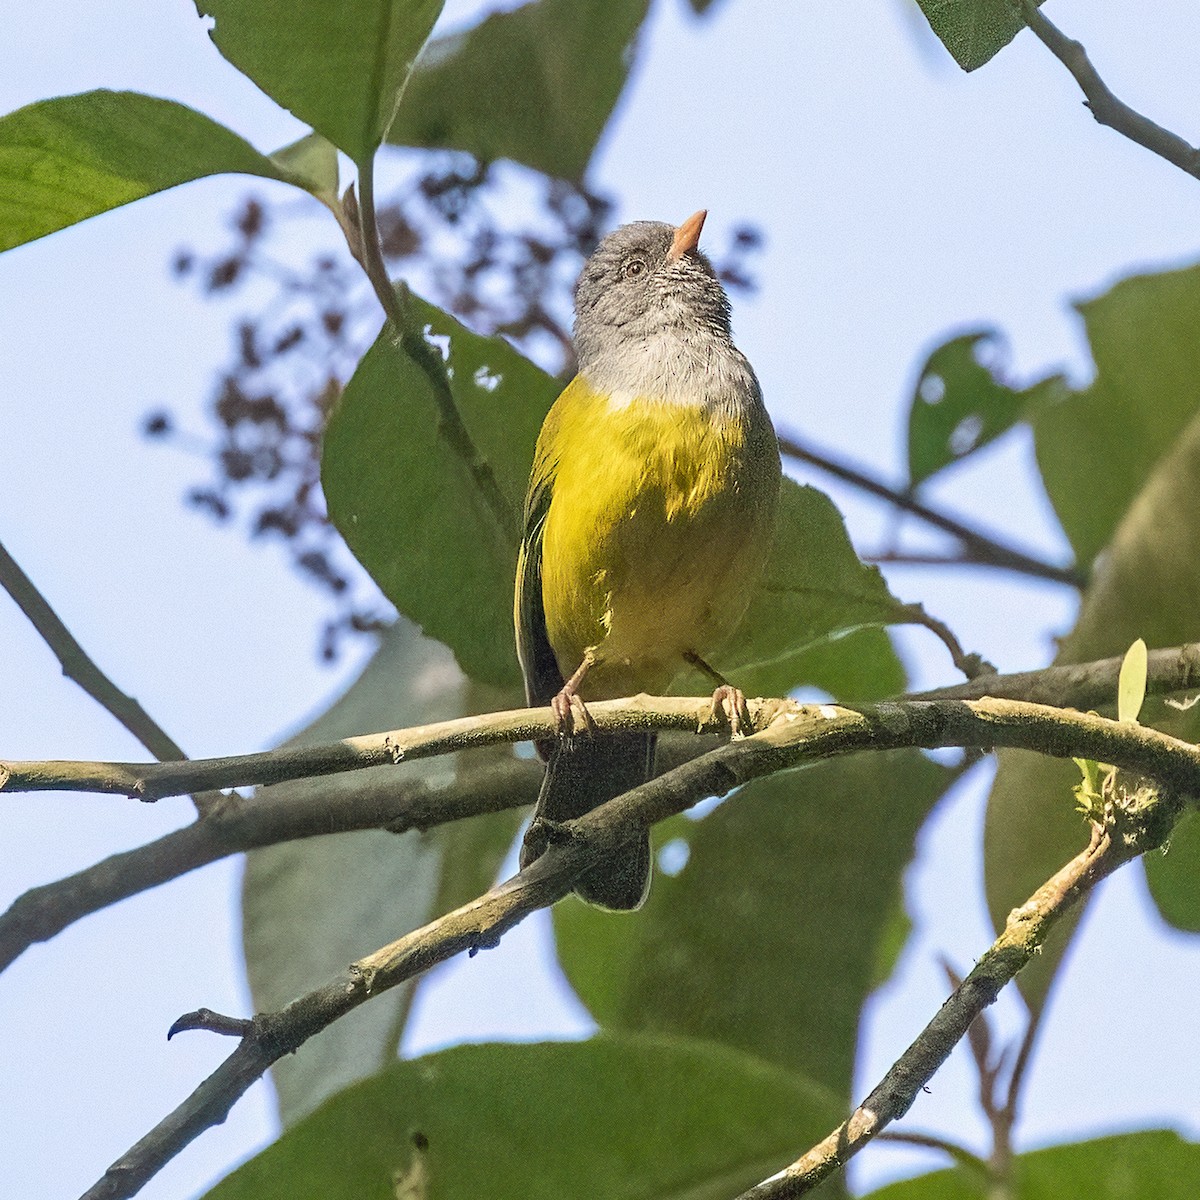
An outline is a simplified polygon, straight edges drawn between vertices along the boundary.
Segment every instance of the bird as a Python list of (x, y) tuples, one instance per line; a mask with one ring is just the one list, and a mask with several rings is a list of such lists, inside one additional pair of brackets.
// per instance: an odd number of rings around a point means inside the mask
[[(688, 665), (699, 669), (717, 685), (713, 698), (738, 733), (746, 699), (706, 661), (735, 632), (763, 571), (772, 541), (781, 479), (780, 449), (754, 370), (732, 340), (730, 303), (716, 272), (698, 244), (707, 213), (703, 209), (679, 225), (638, 220), (607, 234), (587, 260), (576, 283), (573, 337), (578, 371), (553, 404), (538, 436), (525, 504), (514, 596), (516, 643), (529, 706), (551, 705), (559, 736), (536, 745), (547, 767), (519, 860), (523, 869), (545, 853), (554, 829), (653, 777), (655, 737), (652, 733), (595, 734), (586, 702), (663, 692)], [(645, 828), (578, 878), (573, 889), (585, 901), (614, 911), (635, 910), (646, 898), (651, 876), (649, 833)]]

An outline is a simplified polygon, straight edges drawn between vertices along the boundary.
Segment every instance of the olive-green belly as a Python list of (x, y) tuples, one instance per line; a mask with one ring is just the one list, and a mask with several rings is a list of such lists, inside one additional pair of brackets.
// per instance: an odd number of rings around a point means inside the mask
[(560, 450), (542, 548), (543, 598), (549, 639), (564, 678), (572, 674), (590, 649), (596, 659), (581, 692), (586, 699), (664, 690), (682, 667), (685, 651), (707, 656), (731, 634), (744, 613), (770, 544), (779, 482), (779, 458), (774, 436), (764, 412), (754, 421), (714, 415), (704, 408), (638, 399), (619, 407), (577, 392), (569, 411), (560, 414), (557, 439)]

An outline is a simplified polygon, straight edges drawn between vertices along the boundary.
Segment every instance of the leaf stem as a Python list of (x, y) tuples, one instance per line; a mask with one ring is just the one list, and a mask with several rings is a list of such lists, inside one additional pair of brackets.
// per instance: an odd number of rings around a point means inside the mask
[(356, 248), (351, 237), (351, 250), (362, 266), (402, 348), (424, 374), (429, 384), (438, 413), (441, 431), (467, 470), (495, 522), (502, 541), (511, 548), (517, 546), (521, 535), (519, 523), (488, 462), (473, 441), (456, 403), (448, 379), (445, 362), (414, 319), (409, 289), (403, 280), (394, 284), (388, 277), (378, 233), (374, 187), (374, 155), (358, 165), (357, 227), (360, 245)]
[(1072, 75), (1085, 96), (1085, 103), (1097, 122), (1113, 129), (1194, 177), (1200, 179), (1200, 151), (1181, 137), (1144, 116), (1119, 99), (1107, 86), (1094, 67), (1082, 43), (1069, 38), (1042, 13), (1033, 0), (1013, 0), (1031, 30)]

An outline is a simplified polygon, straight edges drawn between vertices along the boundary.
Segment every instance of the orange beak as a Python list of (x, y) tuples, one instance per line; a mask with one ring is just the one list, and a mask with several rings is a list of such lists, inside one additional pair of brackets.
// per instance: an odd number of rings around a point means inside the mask
[(707, 210), (700, 210), (691, 216), (677, 228), (670, 248), (666, 257), (667, 264), (676, 262), (685, 254), (697, 248), (700, 236), (707, 214)]

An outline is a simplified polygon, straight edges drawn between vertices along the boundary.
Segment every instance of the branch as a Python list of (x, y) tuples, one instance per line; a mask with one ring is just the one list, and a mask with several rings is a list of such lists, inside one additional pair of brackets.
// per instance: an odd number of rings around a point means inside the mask
[[(269, 790), (249, 800), (236, 795), (226, 796), (209, 817), (148, 844), (113, 856), (66, 878), (26, 891), (0, 917), (0, 971), (34, 943), (50, 939), (76, 920), (226, 856), (259, 847), (322, 834), (369, 828), (423, 829), (478, 813), (522, 804), (535, 794), (539, 769), (534, 763), (512, 763), (500, 769), (462, 777), (452, 786), (433, 792), (421, 781), (395, 781), (390, 778), (365, 778), (352, 795), (339, 795), (335, 803), (322, 793)], [(908, 697), (919, 700), (998, 698), (1021, 699), (1058, 708), (1100, 709), (1114, 705), (1121, 657), (1085, 664), (1051, 667), (1024, 673), (988, 676), (951, 687)], [(1199, 643), (1149, 653), (1147, 692), (1156, 695), (1200, 686), (1200, 647)], [(678, 758), (696, 756), (698, 749)]]
[(502, 545), (509, 550), (520, 542), (520, 525), (488, 462), (473, 441), (455, 401), (441, 354), (429, 342), (413, 317), (409, 289), (403, 281), (395, 284), (389, 279), (378, 235), (374, 194), (374, 159), (370, 157), (359, 165), (357, 211), (358, 247), (350, 237), (351, 251), (363, 267), (377, 297), (405, 352), (426, 376), (437, 408), (441, 431), (469, 473), (478, 492), (495, 521)]
[(954, 536), (961, 544), (963, 551), (961, 562), (1004, 569), (1068, 585), (1078, 589), (1086, 585), (1086, 575), (1076, 566), (1065, 567), (1048, 563), (967, 525), (963, 521), (926, 506), (907, 491), (889, 486), (859, 468), (801, 441), (798, 437), (784, 433), (778, 437), (782, 454), (816, 467)]
[(1037, 952), (1054, 926), (1101, 881), (1121, 866), (1162, 843), (1183, 808), (1177, 799), (1155, 796), (1124, 809), (1114, 806), (1103, 826), (1094, 825), (1090, 845), (1010, 914), (1005, 929), (928, 1025), (851, 1116), (792, 1165), (740, 1195), (737, 1200), (790, 1200), (808, 1194), (872, 1140), (892, 1121), (901, 1118), (974, 1021)]
[[(220, 789), (271, 784), (423, 759), (471, 748), (556, 737), (558, 731), (550, 708), (512, 710), (359, 737), (316, 746), (288, 747), (245, 755), (167, 763), (128, 763), (72, 761), (0, 761), (0, 791), (74, 791), (126, 795), (146, 802), (183, 794), (198, 788)], [(685, 730), (695, 732), (726, 732), (729, 728), (722, 714), (713, 715), (711, 699), (639, 697), (588, 704), (599, 728), (612, 731)], [(756, 701), (759, 728), (773, 717), (778, 702)]]
[[(994, 698), (1018, 699), (1053, 707), (1085, 710), (1115, 707), (1118, 678), (1123, 655), (1087, 663), (1058, 665), (1027, 672), (981, 676), (953, 686), (913, 694), (908, 698), (917, 700)], [(1200, 642), (1152, 651), (1148, 654), (1147, 695), (1158, 695), (1200, 688)]]
[[(1084, 757), (1126, 765), (1169, 782), (1180, 790), (1200, 795), (1200, 748), (1145, 726), (1118, 723), (1099, 716), (1024, 702), (987, 697), (976, 700), (896, 700), (853, 708), (778, 700), (750, 701), (751, 725), (771, 745), (788, 729), (781, 745), (790, 747), (786, 760), (758, 774), (808, 761), (868, 749), (1013, 746), (1060, 757)], [(552, 739), (558, 732), (550, 707), (506, 711), (355, 738), (319, 746), (278, 749), (257, 754), (176, 763), (0, 762), (0, 791), (77, 790), (157, 799), (205, 787), (225, 788), (256, 785), (393, 764), (502, 743)], [(728, 730), (723, 714), (713, 715), (711, 698), (637, 697), (589, 704), (596, 730), (603, 732), (686, 730), (703, 733)], [(753, 738), (735, 743), (742, 747), (761, 744)]]
[(1029, 28), (1071, 73), (1085, 96), (1085, 103), (1098, 123), (1108, 126), (1196, 178), (1200, 178), (1200, 151), (1176, 134), (1162, 127), (1130, 107), (1113, 94), (1094, 68), (1082, 44), (1065, 36), (1039, 9), (1033, 0), (1015, 0)]
[[(1056, 918), (1108, 872), (1166, 838), (1182, 807), (1176, 795), (1200, 793), (1200, 749), (1151, 730), (1082, 713), (1063, 713), (1008, 701), (893, 702), (856, 711), (831, 706), (777, 705), (774, 722), (754, 736), (730, 742), (560, 826), (543, 856), (508, 882), (351, 965), (332, 980), (275, 1013), (256, 1016), (232, 1056), (176, 1110), (125, 1154), (85, 1196), (85, 1200), (130, 1196), (204, 1129), (224, 1119), (235, 1100), (279, 1058), (372, 996), (408, 980), (460, 952), (490, 947), (525, 916), (560, 899), (587, 868), (620, 848), (634, 835), (710, 796), (724, 794), (754, 778), (812, 760), (861, 750), (921, 746), (1018, 744), (1062, 756), (1094, 757), (1158, 780), (1166, 789), (1165, 796), (1138, 794), (1140, 807), (1110, 805), (1111, 820), (1096, 831), (1092, 845), (1010, 916), (1009, 927), (927, 1029), (852, 1119), (797, 1165), (759, 1188), (793, 1187), (793, 1176), (818, 1181), (904, 1110), (976, 1016), (1037, 949)], [(792, 1196), (800, 1191), (753, 1191), (747, 1197)], [(203, 1021), (231, 1029), (236, 1019), (208, 1016)], [(597, 724), (612, 724), (611, 706)]]
[(112, 856), (73, 875), (22, 893), (0, 917), (0, 972), (32, 945), (51, 939), (74, 921), (232, 854), (303, 838), (367, 829), (383, 829), (399, 834), (411, 829), (423, 830), (460, 819), (528, 804), (536, 793), (542, 769), (536, 762), (515, 760), (482, 772), (464, 774), (445, 788), (433, 789), (425, 781), (384, 776), (365, 777), (350, 795), (340, 794), (334, 803), (324, 792), (310, 788), (269, 790), (250, 799), (230, 795), (207, 817), (145, 845)]
[(30, 579), (0, 543), (0, 582), (60, 662), (64, 676), (78, 685), (107, 711), (158, 760), (175, 760), (187, 758), (183, 751), (134, 699), (121, 691), (90, 658)]

